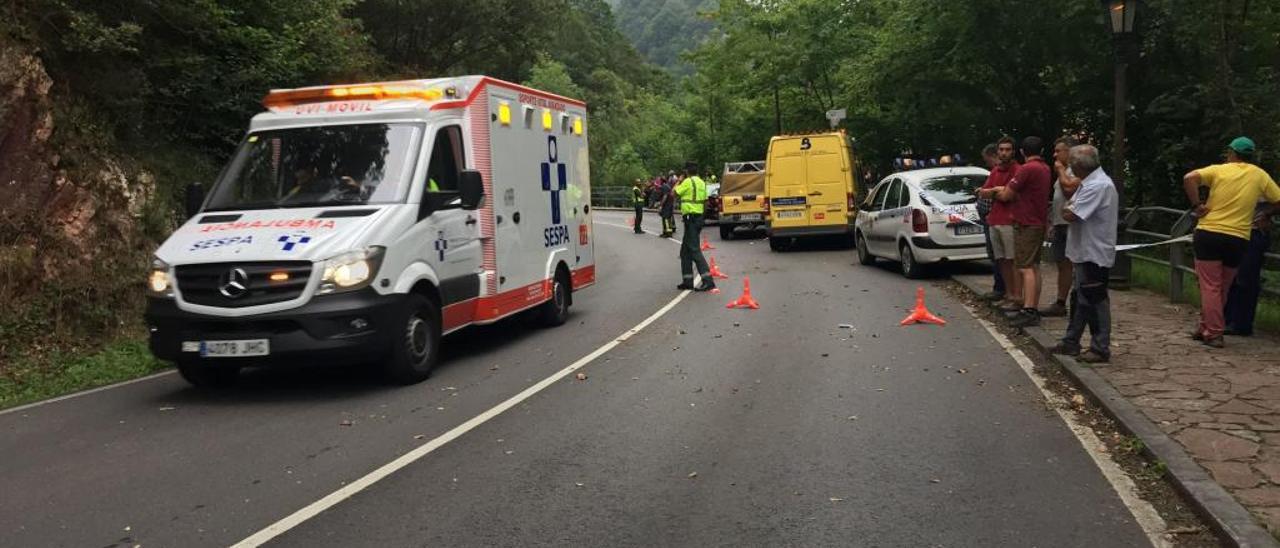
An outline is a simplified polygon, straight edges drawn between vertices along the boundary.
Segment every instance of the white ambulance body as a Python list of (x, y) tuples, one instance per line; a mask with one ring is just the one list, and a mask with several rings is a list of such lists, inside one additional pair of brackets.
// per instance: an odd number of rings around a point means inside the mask
[(531, 309), (550, 325), (565, 323), (573, 292), (595, 283), (595, 270), (591, 229), (586, 110), (584, 103), (484, 76), (272, 91), (264, 102), (269, 110), (256, 116), (236, 155), (204, 198), (195, 190), (199, 210), (158, 249), (148, 285), (147, 321), (154, 355), (176, 362), (186, 379), (200, 386), (231, 382), (241, 367), (281, 363), (304, 365), (368, 361), (381, 364), (393, 379), (408, 383), (425, 379), (434, 363), (442, 336), (470, 325), (491, 323)]

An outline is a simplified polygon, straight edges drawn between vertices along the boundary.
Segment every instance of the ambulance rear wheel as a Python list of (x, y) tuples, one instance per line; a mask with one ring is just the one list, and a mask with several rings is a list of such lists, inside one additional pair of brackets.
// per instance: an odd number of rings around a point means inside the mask
[(205, 389), (224, 388), (235, 384), (240, 372), (240, 367), (229, 365), (220, 365), (204, 363), (194, 360), (179, 360), (176, 365), (181, 376), (189, 383), (195, 387)]
[(570, 293), (571, 289), (569, 277), (566, 271), (559, 269), (552, 283), (551, 292), (551, 298), (539, 308), (539, 320), (541, 324), (550, 327), (560, 326), (567, 322), (571, 302)]
[(408, 295), (408, 302), (400, 319), (395, 327), (398, 331), (389, 357), (385, 365), (385, 375), (393, 382), (407, 385), (420, 382), (428, 378), (437, 359), (441, 336), (440, 308), (425, 296), (416, 293)]
[(723, 240), (734, 240), (734, 226), (721, 224), (719, 227), (720, 239)]

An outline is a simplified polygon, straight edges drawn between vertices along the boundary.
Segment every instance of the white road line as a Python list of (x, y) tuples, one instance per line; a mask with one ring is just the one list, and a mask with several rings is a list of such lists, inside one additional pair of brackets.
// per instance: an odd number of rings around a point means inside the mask
[[(630, 230), (634, 230), (633, 226), (628, 226), (619, 224), (611, 223), (596, 222), (595, 224), (614, 227), (627, 229)], [(659, 236), (659, 234), (657, 233), (642, 229), (642, 231), (647, 234), (655, 236)], [(674, 239), (664, 239), (680, 246), (680, 240)]]
[(643, 330), (669, 312), (689, 295), (690, 291), (683, 291), (658, 311), (631, 329), (565, 368), (540, 381), (505, 401), (418, 447), (334, 492), (257, 532), (236, 544), (231, 548), (244, 548), (260, 546), (369, 487), (492, 419), (587, 365)]
[(133, 384), (147, 381), (174, 374), (177, 371), (172, 369), (146, 376), (86, 390), (31, 403), (7, 409), (0, 411), (0, 415), (10, 414), (49, 404), (67, 400)]
[(1136, 485), (1106, 451), (1106, 447), (1093, 430), (1079, 423), (1068, 409), (1069, 405), (1063, 398), (1047, 389), (1044, 378), (1034, 371), (1034, 364), (1015, 344), (996, 329), (994, 325), (979, 316), (973, 308), (966, 305), (967, 310), (1014, 360), (1039, 389), (1047, 401), (1076, 437), (1131, 513), (1153, 546), (1163, 548), (1173, 546), (1163, 537), (1168, 525), (1151, 504), (1139, 496)]

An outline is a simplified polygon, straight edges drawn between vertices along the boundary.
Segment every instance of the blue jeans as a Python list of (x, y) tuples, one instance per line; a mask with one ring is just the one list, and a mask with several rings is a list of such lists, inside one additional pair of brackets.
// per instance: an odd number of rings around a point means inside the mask
[(990, 227), (989, 225), (984, 224), (984, 233), (986, 249), (988, 256), (992, 263), (993, 267), (993, 293), (1004, 295), (1006, 290), (1005, 282), (1002, 276), (1001, 271), (994, 257)]
[(1242, 335), (1252, 335), (1256, 309), (1261, 293), (1263, 280), (1261, 275), (1265, 260), (1265, 253), (1270, 249), (1271, 237), (1267, 232), (1253, 229), (1248, 250), (1238, 269), (1233, 283), (1230, 288), (1224, 309), (1224, 314), (1227, 327)]
[(1075, 350), (1080, 350), (1080, 342), (1086, 327), (1090, 330), (1091, 338), (1090, 350), (1102, 357), (1110, 358), (1109, 343), (1111, 324), (1108, 289), (1109, 277), (1109, 269), (1093, 263), (1074, 263), (1073, 288), (1070, 299), (1071, 316), (1067, 330), (1061, 341), (1065, 347)]

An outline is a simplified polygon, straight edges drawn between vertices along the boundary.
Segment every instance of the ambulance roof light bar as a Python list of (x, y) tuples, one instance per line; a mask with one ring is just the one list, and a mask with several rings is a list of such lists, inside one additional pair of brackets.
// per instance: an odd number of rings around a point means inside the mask
[(431, 102), (447, 97), (457, 97), (457, 89), (452, 87), (443, 90), (421, 81), (403, 81), (377, 84), (364, 84), (344, 86), (332, 86), (286, 90), (273, 90), (264, 98), (263, 103), (267, 108), (287, 107), (302, 104), (324, 102), (339, 100), (368, 100), (413, 99)]

